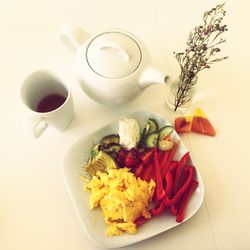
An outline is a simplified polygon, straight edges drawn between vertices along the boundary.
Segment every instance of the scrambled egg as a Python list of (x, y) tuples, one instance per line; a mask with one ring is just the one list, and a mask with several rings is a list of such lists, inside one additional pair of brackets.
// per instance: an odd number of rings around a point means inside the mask
[(97, 172), (97, 176), (96, 174), (89, 183), (85, 185), (84, 189), (87, 191), (91, 191), (90, 208), (92, 209), (100, 205), (101, 209), (102, 209), (105, 221), (108, 227), (107, 232), (107, 236), (122, 235), (124, 231), (131, 234), (135, 234), (137, 230), (136, 225), (134, 221), (142, 215), (146, 218), (150, 218), (150, 213), (146, 210), (153, 195), (155, 187), (155, 183), (152, 179), (149, 183), (140, 179), (135, 177), (127, 168), (122, 168), (120, 169), (108, 169), (108, 173)]

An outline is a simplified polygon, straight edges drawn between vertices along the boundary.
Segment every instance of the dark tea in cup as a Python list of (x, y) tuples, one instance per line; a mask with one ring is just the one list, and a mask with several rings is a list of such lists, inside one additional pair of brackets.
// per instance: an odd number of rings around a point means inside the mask
[(60, 94), (54, 93), (47, 95), (42, 98), (38, 103), (36, 110), (38, 112), (49, 112), (54, 110), (60, 107), (65, 102), (66, 98), (66, 97)]

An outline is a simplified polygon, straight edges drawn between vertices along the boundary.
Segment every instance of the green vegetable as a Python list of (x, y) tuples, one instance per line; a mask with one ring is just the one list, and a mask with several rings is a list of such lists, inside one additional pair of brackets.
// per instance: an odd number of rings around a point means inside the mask
[(151, 118), (148, 120), (148, 134), (151, 134), (157, 132), (159, 128), (157, 121)]
[(146, 141), (146, 146), (149, 148), (156, 147), (157, 145), (158, 137), (158, 133), (156, 132), (148, 135), (147, 134)]
[(115, 143), (118, 144), (120, 143), (120, 139), (119, 135), (115, 134), (112, 134), (108, 135), (102, 138), (100, 142), (100, 144), (104, 145), (105, 146), (111, 143)]
[(170, 134), (173, 130), (173, 126), (169, 125), (167, 125), (163, 127), (159, 130), (159, 141), (164, 140), (166, 136)]
[(111, 152), (119, 152), (121, 149), (122, 148), (120, 144), (116, 143), (110, 143), (105, 146), (101, 147), (102, 150), (108, 153)]
[(88, 161), (87, 165), (82, 168), (81, 176), (86, 180), (89, 181), (91, 180), (93, 176), (95, 176), (97, 171), (106, 172), (108, 168), (109, 169), (112, 169), (117, 168), (115, 161), (113, 160), (111, 156), (110, 156), (106, 153), (104, 151), (100, 150), (95, 156)]

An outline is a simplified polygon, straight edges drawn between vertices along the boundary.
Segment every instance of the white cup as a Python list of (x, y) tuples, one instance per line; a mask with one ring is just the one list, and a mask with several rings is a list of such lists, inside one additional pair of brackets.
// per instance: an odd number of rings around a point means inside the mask
[(38, 138), (46, 129), (48, 125), (52, 126), (61, 131), (67, 129), (73, 118), (74, 113), (73, 106), (73, 102), (70, 88), (64, 79), (55, 72), (48, 70), (41, 70), (33, 73), (26, 78), (23, 82), (21, 88), (21, 98), (26, 108), (28, 121), (29, 126), (31, 127), (31, 131), (35, 138)]

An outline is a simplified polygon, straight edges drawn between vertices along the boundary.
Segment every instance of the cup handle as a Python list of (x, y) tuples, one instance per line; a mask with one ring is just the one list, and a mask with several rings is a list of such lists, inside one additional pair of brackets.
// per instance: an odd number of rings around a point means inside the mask
[(41, 136), (44, 131), (45, 131), (48, 126), (48, 124), (44, 118), (43, 118), (39, 120), (38, 120), (34, 126), (33, 130), (33, 134), (35, 138), (37, 138)]
[(76, 51), (83, 43), (87, 38), (89, 35), (89, 34), (79, 27), (74, 25), (67, 25), (62, 29), (60, 33), (60, 37), (62, 41), (66, 48), (70, 50), (71, 52), (75, 53)]

